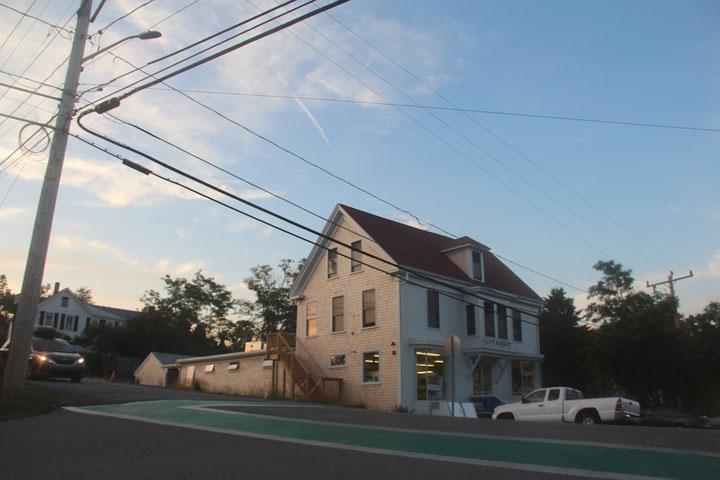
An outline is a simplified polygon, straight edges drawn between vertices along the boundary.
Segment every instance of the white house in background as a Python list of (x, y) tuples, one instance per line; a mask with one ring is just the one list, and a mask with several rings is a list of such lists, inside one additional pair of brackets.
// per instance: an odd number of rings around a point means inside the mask
[(59, 291), (56, 287), (55, 294), (38, 305), (38, 317), (36, 323), (40, 325), (52, 326), (59, 332), (73, 338), (80, 336), (86, 327), (91, 324), (96, 324), (113, 326), (126, 324), (129, 319), (138, 315), (137, 311), (94, 305), (81, 302), (69, 288), (65, 288)]

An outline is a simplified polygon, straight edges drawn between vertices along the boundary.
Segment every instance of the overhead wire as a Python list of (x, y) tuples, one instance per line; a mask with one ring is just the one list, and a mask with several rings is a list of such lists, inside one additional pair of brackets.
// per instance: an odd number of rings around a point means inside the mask
[[(94, 104), (99, 103), (109, 98), (117, 96), (119, 93), (137, 85), (150, 78), (154, 78), (161, 73), (190, 60), (221, 45), (239, 37), (269, 23), (273, 18), (271, 18), (244, 30), (243, 31), (203, 49), (185, 58), (165, 67), (134, 82), (96, 100), (91, 103)], [(279, 7), (275, 7), (243, 21), (229, 28), (228, 31), (247, 24), (279, 9)], [(151, 61), (144, 66), (124, 73), (116, 77), (96, 88), (103, 88), (126, 76), (136, 72), (154, 63), (156, 61)], [(173, 53), (160, 57), (162, 59), (169, 58), (180, 52), (185, 51), (185, 47)], [(309, 0), (304, 3), (292, 9), (294, 11), (318, 0)], [(213, 35), (195, 43), (200, 44), (216, 37)], [(206, 62), (205, 61), (191, 65), (188, 69), (192, 68)], [(284, 12), (274, 18), (279, 18), (288, 14), (290, 12)], [(230, 52), (223, 51), (218, 54), (220, 56)], [(233, 50), (244, 46), (242, 44), (233, 48)], [(251, 39), (246, 42), (251, 43), (255, 39)], [(297, 0), (292, 0), (285, 3), (291, 3)]]
[[(361, 249), (356, 249), (349, 245), (325, 234), (247, 200), (158, 159), (148, 154), (93, 130), (82, 124), (83, 117), (92, 112), (84, 112), (78, 119), (78, 125), (87, 133), (141, 156), (162, 167), (203, 186), (208, 189), (239, 202), (300, 229), (313, 234), (326, 241), (331, 241), (352, 251), (358, 251), (363, 255), (363, 259), (358, 260), (361, 264), (379, 272), (393, 277), (401, 281), (439, 294), (474, 307), (479, 307), (463, 297), (472, 297), (487, 302), (498, 303), (498, 301), (473, 292), (469, 292), (450, 283), (445, 282), (416, 270), (405, 267)], [(330, 248), (321, 241), (313, 241), (298, 234), (234, 207), (194, 188), (185, 185), (175, 180), (156, 174), (149, 169), (125, 158), (124, 164), (146, 175), (150, 175), (181, 187), (213, 202), (237, 212), (265, 225), (325, 250)], [(520, 318), (521, 322), (529, 324), (539, 328), (538, 317), (538, 312), (525, 309), (519, 309), (522, 313), (535, 319), (535, 322)], [(411, 275), (460, 294), (461, 296), (411, 280), (407, 275)], [(390, 267), (398, 271), (388, 271), (367, 262), (365, 256)], [(339, 256), (352, 260), (352, 256), (338, 251)], [(406, 276), (398, 275), (401, 271)]]

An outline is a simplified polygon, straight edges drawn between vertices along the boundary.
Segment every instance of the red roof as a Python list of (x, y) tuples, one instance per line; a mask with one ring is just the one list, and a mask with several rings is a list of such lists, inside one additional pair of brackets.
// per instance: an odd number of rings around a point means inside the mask
[[(393, 221), (343, 205), (339, 205), (378, 245), (400, 265), (473, 283), (516, 295), (537, 300), (542, 299), (511, 270), (489, 251), (487, 247), (465, 236), (455, 239)], [(442, 252), (466, 244), (470, 244), (477, 247), (483, 251), (485, 282), (474, 281)]]

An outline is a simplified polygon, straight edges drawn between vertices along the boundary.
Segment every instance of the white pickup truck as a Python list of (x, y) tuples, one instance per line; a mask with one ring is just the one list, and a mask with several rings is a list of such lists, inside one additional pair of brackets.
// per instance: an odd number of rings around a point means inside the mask
[(639, 422), (641, 409), (638, 402), (619, 397), (596, 398), (584, 399), (581, 391), (567, 387), (551, 387), (535, 390), (524, 396), (520, 402), (501, 405), (495, 408), (492, 418), (529, 421), (551, 421), (572, 422), (588, 424), (619, 422)]

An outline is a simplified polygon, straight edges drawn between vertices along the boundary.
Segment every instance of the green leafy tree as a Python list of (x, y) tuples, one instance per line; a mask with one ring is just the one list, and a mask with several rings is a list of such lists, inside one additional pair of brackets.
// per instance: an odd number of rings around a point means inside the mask
[(720, 369), (720, 302), (712, 302), (705, 307), (702, 313), (688, 317), (682, 324), (684, 349), (687, 355), (687, 369), (685, 373), (685, 388), (682, 394), (683, 405), (687, 408), (713, 415), (720, 415), (720, 384), (717, 380)]
[(544, 358), (542, 365), (542, 378), (546, 386), (556, 386), (560, 385), (569, 386), (585, 390), (587, 377), (583, 369), (587, 346), (590, 339), (590, 331), (585, 327), (580, 325), (581, 318), (572, 298), (568, 298), (563, 288), (554, 288), (544, 300), (539, 319), (540, 329), (540, 343)]
[(658, 295), (651, 295), (644, 292), (635, 292), (632, 286), (634, 281), (630, 271), (613, 261), (597, 263), (594, 268), (603, 273), (602, 279), (594, 286), (589, 289), (589, 298), (596, 300), (587, 307), (588, 318), (603, 324), (594, 330), (586, 364), (590, 374), (591, 390), (597, 393), (624, 393), (646, 404), (678, 405), (686, 366), (679, 330), (674, 325), (677, 305), (675, 299)]
[(8, 287), (7, 278), (4, 274), (0, 274), (0, 344), (4, 343), (7, 337), (7, 333), (10, 319), (14, 316), (17, 306), (15, 303), (15, 296)]
[(81, 342), (95, 346), (96, 350), (107, 354), (143, 357), (152, 351), (197, 355), (206, 355), (242, 350), (243, 344), (256, 336), (256, 326), (250, 321), (233, 318), (238, 305), (227, 288), (198, 271), (192, 279), (164, 277), (165, 294), (149, 289), (141, 300), (145, 305), (136, 317), (129, 320), (124, 327), (92, 325), (85, 329)]
[(93, 304), (94, 302), (92, 292), (92, 290), (86, 286), (79, 286), (74, 292), (75, 296), (83, 303), (88, 304)]
[(279, 265), (280, 275), (276, 275), (271, 266), (265, 265), (254, 266), (251, 270), (251, 276), (244, 280), (249, 289), (255, 293), (256, 299), (252, 301), (245, 300), (240, 302), (240, 310), (247, 318), (257, 321), (260, 325), (260, 335), (280, 331), (294, 331), (296, 327), (296, 307), (289, 297), (289, 290), (304, 263), (304, 259), (297, 263), (289, 259), (283, 259)]

